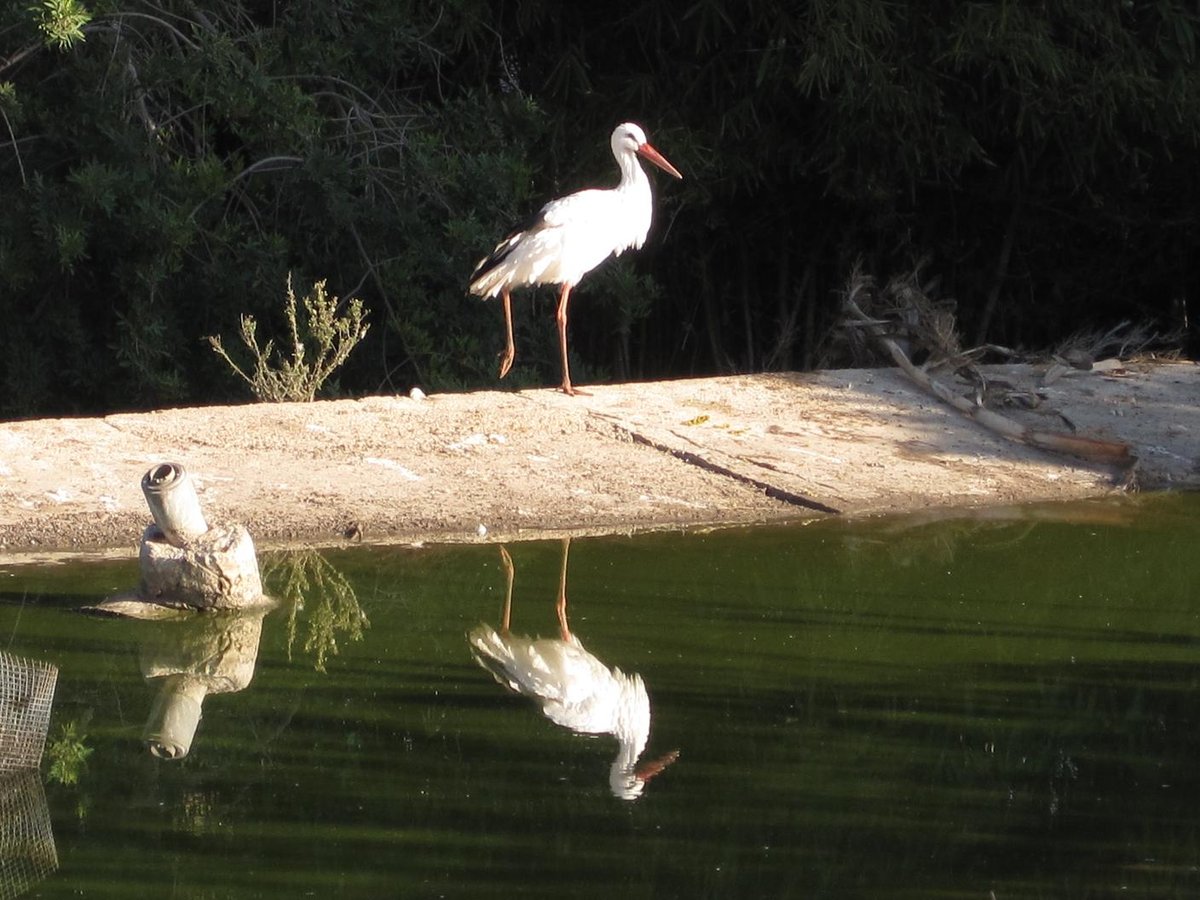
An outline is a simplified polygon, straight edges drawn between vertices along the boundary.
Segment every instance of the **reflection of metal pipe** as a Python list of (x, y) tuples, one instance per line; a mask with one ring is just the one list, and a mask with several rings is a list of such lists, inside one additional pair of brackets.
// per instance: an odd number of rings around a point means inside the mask
[(143, 732), (143, 738), (151, 754), (164, 759), (180, 759), (188, 754), (202, 716), (202, 707), (207, 695), (241, 691), (250, 684), (254, 673), (265, 609), (237, 614), (214, 614), (167, 625), (147, 633), (147, 639), (141, 649), (141, 669), (148, 682), (158, 689)]
[(193, 485), (182, 465), (175, 463), (162, 463), (150, 469), (143, 477), (141, 484), (144, 495), (156, 524), (171, 545), (181, 548), (208, 531), (208, 525), (205, 520)]
[(210, 689), (203, 680), (185, 673), (165, 677), (151, 709), (144, 733), (144, 738), (151, 753), (159, 758), (170, 759), (180, 759), (187, 755), (201, 717), (203, 701)]

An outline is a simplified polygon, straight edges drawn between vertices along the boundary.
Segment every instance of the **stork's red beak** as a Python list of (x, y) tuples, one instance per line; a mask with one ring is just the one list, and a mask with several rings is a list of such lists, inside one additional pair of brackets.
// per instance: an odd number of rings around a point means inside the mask
[(634, 773), (635, 777), (643, 782), (647, 782), (659, 774), (670, 765), (677, 760), (680, 754), (680, 750), (673, 750), (655, 760), (649, 761), (638, 767)]
[(643, 143), (636, 151), (638, 154), (654, 164), (666, 172), (679, 179), (683, 178), (682, 174), (652, 146), (648, 143)]

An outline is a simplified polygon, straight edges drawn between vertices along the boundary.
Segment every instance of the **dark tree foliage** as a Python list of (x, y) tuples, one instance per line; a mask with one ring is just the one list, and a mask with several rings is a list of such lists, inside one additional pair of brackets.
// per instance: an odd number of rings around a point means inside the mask
[[(621, 4), (395, 0), (267, 2), (152, 0), (55, 0), (0, 9), (0, 197), (0, 413), (16, 415), (95, 411), (242, 398), (242, 388), (201, 338), (235, 332), (241, 313), (277, 327), (288, 271), (300, 286), (324, 277), (332, 294), (362, 297), (374, 327), (333, 386), (343, 394), (492, 385), (501, 338), (499, 310), (465, 294), (470, 268), (508, 228), (557, 193), (616, 181), (606, 137), (618, 121), (637, 120), (687, 178), (682, 184), (658, 182), (657, 222), (645, 251), (607, 264), (583, 282), (572, 319), (579, 380), (805, 367), (829, 362), (821, 340), (837, 322), (838, 294), (855, 262), (884, 276), (927, 259), (970, 337), (1024, 346), (1046, 345), (1081, 327), (1131, 318), (1178, 325), (1197, 286), (1200, 110), (1196, 4), (1073, 0), (909, 3), (862, 0), (648, 2)], [(549, 293), (518, 301), (516, 385), (554, 381), (556, 365)], [(46, 23), (83, 8), (76, 39), (57, 39)]]

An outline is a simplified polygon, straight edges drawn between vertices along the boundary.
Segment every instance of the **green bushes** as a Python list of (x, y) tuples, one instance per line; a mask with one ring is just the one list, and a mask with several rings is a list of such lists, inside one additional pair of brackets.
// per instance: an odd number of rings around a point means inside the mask
[(274, 338), (260, 346), (257, 337), (257, 323), (253, 316), (245, 315), (240, 320), (240, 335), (243, 343), (254, 359), (253, 371), (248, 373), (227, 353), (220, 336), (209, 336), (207, 340), (212, 348), (250, 388), (257, 400), (272, 402), (293, 402), (312, 401), (332, 374), (345, 363), (350, 353), (369, 332), (361, 302), (356, 298), (348, 302), (344, 314), (339, 314), (339, 298), (327, 294), (324, 281), (317, 281), (298, 306), (289, 272), (284, 307), (289, 339), (286, 351), (276, 350)]
[[(499, 313), (465, 293), (466, 274), (506, 229), (561, 192), (615, 181), (605, 138), (616, 121), (638, 119), (687, 179), (663, 188), (647, 249), (586, 279), (572, 318), (581, 374), (638, 377), (822, 364), (821, 337), (837, 320), (836, 295), (855, 259), (884, 274), (928, 256), (969, 335), (1011, 344), (1048, 344), (1085, 324), (1181, 315), (1197, 283), (1200, 68), (1195, 65), (1196, 11), (1181, 0), (1150, 5), (1067, 0), (1035, 5), (1003, 2), (899, 4), (868, 0), (744, 4), (644, 2), (621, 8), (535, 1), (514, 7), (461, 1), (264, 4), (52, 0), (0, 10), (0, 121), (0, 416), (67, 413), (239, 398), (239, 387), (201, 340), (250, 315), (270, 335), (288, 328), (274, 298), (289, 270), (371, 310), (372, 329), (338, 375), (342, 392), (462, 388), (494, 383)], [(556, 372), (550, 304), (537, 298), (516, 308), (522, 353), (513, 381), (545, 384)]]
[(508, 217), (527, 205), (530, 183), (521, 149), (538, 127), (537, 107), (523, 101), (458, 92), (453, 102), (430, 104), (420, 85), (434, 92), (440, 60), (413, 25), (395, 5), (383, 2), (344, 8), (323, 4), (286, 5), (280, 16), (236, 3), (210, 4), (203, 13), (191, 4), (166, 2), (126, 9), (98, 5), (81, 41), (61, 53), (44, 45), (36, 11), (8, 10), (0, 26), (28, 42), (21, 60), (0, 61), (0, 105), (16, 137), (0, 150), (0, 311), (11, 326), (0, 335), (0, 413), (10, 416), (138, 407), (238, 397), (238, 390), (200, 340), (250, 315), (270, 335), (287, 329), (274, 297), (287, 272), (322, 275), (336, 293), (372, 308), (378, 326), (343, 374), (342, 388), (355, 392), (385, 390), (428, 379), (427, 388), (473, 383), (489, 366), (481, 335), (493, 335), (490, 317), (464, 295), (463, 275), (492, 236), (493, 223), (480, 221), (480, 209)]

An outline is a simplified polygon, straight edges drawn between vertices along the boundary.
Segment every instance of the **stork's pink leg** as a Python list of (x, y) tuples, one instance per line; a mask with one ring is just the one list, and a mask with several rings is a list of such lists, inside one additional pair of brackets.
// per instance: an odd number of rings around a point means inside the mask
[(587, 392), (574, 388), (570, 380), (567, 341), (568, 303), (571, 290), (571, 284), (563, 284), (556, 315), (556, 319), (559, 333), (563, 378), (561, 389), (566, 395), (582, 395), (587, 396)]
[(567, 616), (566, 579), (567, 579), (568, 557), (571, 537), (565, 537), (563, 541), (563, 552), (556, 609), (560, 626), (561, 640), (570, 641), (571, 637)]
[(513, 333), (510, 294), (509, 290), (506, 286), (502, 291), (502, 302), (505, 320), (507, 344), (500, 363), (499, 378), (503, 379), (509, 371), (515, 358), (515, 347)]
[(514, 578), (514, 566), (510, 554), (502, 544), (499, 548), (503, 567), (506, 575), (506, 594), (503, 609), (501, 634), (506, 636), (509, 634), (511, 619), (511, 606)]

